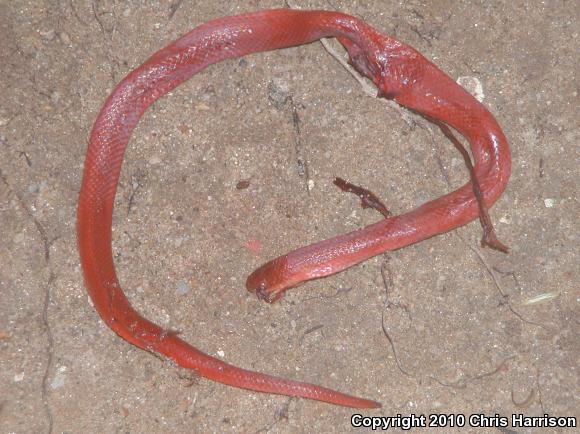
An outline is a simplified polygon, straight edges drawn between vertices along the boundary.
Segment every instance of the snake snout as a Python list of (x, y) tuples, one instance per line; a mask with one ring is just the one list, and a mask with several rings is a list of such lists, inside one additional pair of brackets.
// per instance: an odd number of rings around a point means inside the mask
[(288, 273), (288, 264), (285, 256), (281, 256), (263, 265), (250, 274), (246, 281), (246, 287), (248, 291), (255, 293), (257, 297), (270, 303), (274, 302), (282, 297), (283, 293), (296, 285), (291, 273)]

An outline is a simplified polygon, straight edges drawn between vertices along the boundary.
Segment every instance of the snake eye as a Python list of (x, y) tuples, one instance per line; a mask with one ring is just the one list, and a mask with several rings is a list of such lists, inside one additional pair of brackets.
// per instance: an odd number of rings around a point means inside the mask
[(267, 289), (268, 289), (267, 284), (266, 282), (261, 282), (255, 292), (258, 299), (263, 300), (269, 300), (269, 295)]

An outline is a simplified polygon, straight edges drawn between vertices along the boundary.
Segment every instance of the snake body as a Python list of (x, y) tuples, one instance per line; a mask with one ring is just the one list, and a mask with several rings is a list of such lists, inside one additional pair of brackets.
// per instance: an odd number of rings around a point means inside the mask
[[(355, 68), (374, 82), (382, 96), (455, 129), (469, 141), (475, 162), (473, 173), (480, 185), (485, 206), (491, 207), (505, 189), (510, 173), (510, 157), (508, 143), (500, 127), (487, 109), (444, 73), (411, 47), (380, 33), (359, 19), (337, 12), (278, 9), (217, 19), (201, 25), (154, 54), (119, 83), (107, 99), (96, 119), (89, 140), (78, 206), (78, 243), (85, 284), (96, 309), (105, 323), (125, 340), (141, 348), (163, 354), (185, 368), (191, 368), (204, 377), (229, 385), (264, 392), (309, 398), (350, 407), (371, 408), (381, 406), (377, 402), (348, 395), (319, 386), (275, 377), (238, 368), (205, 354), (170, 332), (144, 318), (132, 307), (121, 289), (114, 266), (111, 243), (113, 206), (125, 150), (134, 129), (145, 110), (159, 98), (211, 64), (253, 53), (306, 44), (325, 37), (336, 37), (345, 47)], [(392, 216), (359, 230), (295, 250), (264, 265), (249, 276), (246, 287), (269, 301), (279, 298), (284, 291), (305, 281), (335, 273), (385, 251), (396, 249), (461, 226), (477, 218), (479, 214), (478, 203), (470, 182), (461, 188), (399, 216)]]

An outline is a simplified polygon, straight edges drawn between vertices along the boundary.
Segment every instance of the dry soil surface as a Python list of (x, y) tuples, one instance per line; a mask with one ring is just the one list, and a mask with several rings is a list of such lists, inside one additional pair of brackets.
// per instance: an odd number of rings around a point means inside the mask
[[(339, 274), (290, 291), (280, 303), (267, 305), (243, 289), (246, 276), (263, 262), (297, 247), (365, 226), (382, 218), (331, 184), (336, 175), (373, 190), (398, 214), (464, 183), (469, 175), (450, 143), (422, 119), (394, 109), (364, 93), (359, 85), (318, 43), (232, 60), (210, 67), (155, 104), (142, 119), (129, 145), (117, 197), (114, 225), (114, 253), (122, 285), (135, 306), (148, 317), (174, 330), (204, 351), (242, 367), (324, 385), (380, 401), (384, 408), (362, 413), (374, 416), (449, 414), (580, 416), (579, 386), (578, 133), (579, 7), (575, 1), (303, 1), (302, 7), (346, 11), (417, 48), (453, 77), (480, 84), (483, 101), (502, 125), (513, 150), (513, 174), (507, 190), (491, 211), (500, 238), (512, 248), (508, 255), (480, 248), (478, 223), (398, 251), (382, 255)], [(99, 109), (116, 82), (156, 50), (197, 25), (216, 17), (282, 6), (283, 1), (148, 1), (28, 0), (0, 4), (0, 433), (288, 432), (350, 432), (352, 410), (313, 401), (254, 393), (213, 383), (128, 344), (104, 326), (85, 293), (75, 238), (75, 213), (88, 134)], [(503, 432), (531, 432), (524, 428), (502, 428)]]

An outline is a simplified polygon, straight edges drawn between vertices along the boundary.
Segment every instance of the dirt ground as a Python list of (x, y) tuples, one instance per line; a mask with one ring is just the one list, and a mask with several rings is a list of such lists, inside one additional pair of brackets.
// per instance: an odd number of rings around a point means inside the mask
[[(479, 247), (479, 223), (373, 259), (337, 275), (292, 289), (277, 305), (262, 303), (244, 289), (245, 276), (265, 261), (300, 246), (359, 228), (382, 218), (331, 184), (337, 175), (377, 192), (395, 213), (401, 213), (464, 183), (468, 176), (459, 156), (445, 139), (420, 118), (400, 112), (364, 94), (359, 84), (317, 43), (225, 62), (208, 68), (154, 105), (141, 120), (128, 149), (116, 202), (114, 251), (121, 282), (133, 303), (146, 317), (175, 330), (202, 350), (241, 367), (315, 383), (382, 402), (383, 409), (361, 412), (370, 416), (458, 414), (580, 416), (579, 354), (579, 305), (578, 100), (579, 7), (574, 1), (300, 1), (304, 8), (333, 9), (351, 13), (420, 50), (453, 77), (469, 77), (480, 84), (484, 102), (503, 127), (512, 147), (513, 173), (507, 190), (491, 211), (500, 238), (512, 248), (508, 256)], [(195, 26), (216, 17), (282, 6), (283, 1), (31, 1), (1, 2), (0, 11), (0, 222), (0, 433), (350, 432), (353, 410), (307, 400), (254, 393), (213, 383), (127, 344), (102, 324), (84, 289), (76, 246), (75, 215), (88, 134), (99, 108), (116, 83), (152, 53)], [(502, 432), (550, 432), (523, 428), (501, 428)]]

